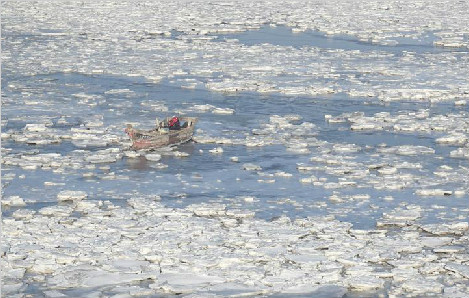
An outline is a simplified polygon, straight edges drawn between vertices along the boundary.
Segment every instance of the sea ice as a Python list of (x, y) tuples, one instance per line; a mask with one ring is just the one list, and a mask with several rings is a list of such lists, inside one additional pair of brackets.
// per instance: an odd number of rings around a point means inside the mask
[(388, 213), (387, 212), (383, 213), (382, 220), (377, 220), (377, 226), (380, 227), (390, 225), (400, 226), (402, 227), (410, 224), (410, 222), (414, 221), (421, 217), (422, 210), (416, 205), (414, 209), (411, 206), (407, 206), (408, 209), (397, 208)]
[(424, 189), (422, 190), (416, 190), (416, 194), (420, 196), (449, 196), (453, 194), (454, 193), (450, 190), (436, 189)]
[(1, 204), (4, 206), (21, 207), (26, 205), (25, 201), (19, 196), (12, 196), (4, 198), (2, 196)]
[(51, 207), (46, 207), (42, 208), (37, 212), (43, 215), (49, 216), (60, 217), (66, 217), (70, 216), (73, 211), (73, 208), (70, 206), (49, 206)]
[(208, 151), (213, 154), (222, 154), (224, 150), (223, 149), (222, 147), (219, 147), (211, 149)]
[(88, 162), (92, 164), (109, 163), (115, 162), (116, 161), (122, 158), (123, 154), (121, 153), (119, 148), (107, 148), (109, 149), (105, 149), (96, 151), (91, 155), (86, 156), (85, 159)]
[(413, 293), (413, 295), (419, 294), (424, 295), (439, 294), (443, 293), (444, 285), (436, 281), (421, 278), (419, 279), (413, 279), (403, 282), (402, 287), (405, 291)]
[(157, 161), (161, 160), (161, 154), (153, 153), (147, 153), (149, 154), (145, 154), (145, 158), (150, 161)]
[(423, 245), (433, 248), (443, 246), (451, 243), (453, 239), (450, 237), (422, 237), (421, 240)]
[(464, 264), (452, 263), (450, 263), (445, 265), (445, 269), (458, 274), (464, 277), (465, 278), (469, 278), (469, 266)]
[(57, 195), (57, 200), (60, 201), (79, 201), (87, 198), (87, 193), (84, 191), (79, 191), (67, 190), (63, 190), (65, 191), (60, 191)]
[(101, 287), (109, 285), (120, 284), (125, 284), (140, 281), (147, 280), (153, 276), (150, 274), (144, 274), (142, 273), (138, 274), (130, 273), (112, 272), (97, 270), (96, 271), (83, 274), (81, 286), (86, 287)]
[(258, 165), (257, 165), (250, 163), (247, 163), (243, 164), (243, 169), (249, 171), (259, 171), (263, 169)]
[[(2, 220), (2, 268), (12, 268), (2, 290), (10, 296), (85, 296), (141, 296), (189, 293), (194, 297), (258, 296), (298, 294), (319, 297), (341, 297), (351, 291), (371, 291), (373, 295), (466, 297), (468, 272), (466, 252), (468, 226), (463, 216), (466, 209), (457, 207), (467, 192), (468, 127), (467, 116), (467, 81), (468, 15), (465, 0), (386, 3), (379, 1), (259, 1), (203, 1), (192, 3), (177, 0), (172, 2), (118, 3), (85, 2), (79, 3), (6, 1), (2, 6), (2, 65), (7, 83), (2, 88), (2, 133), (2, 166), (16, 175), (2, 173), (8, 192), (21, 192), (17, 206), (9, 193), (1, 204), (10, 208)], [(147, 161), (142, 172), (139, 163), (146, 152), (128, 152), (130, 143), (121, 130), (122, 124), (136, 113), (142, 118), (171, 109), (173, 102), (162, 94), (177, 85), (187, 91), (179, 112), (205, 113), (209, 120), (201, 122), (194, 138), (199, 144), (242, 145), (256, 154), (264, 149), (276, 157), (241, 165), (242, 170), (258, 172), (260, 182), (277, 182), (265, 186), (276, 204), (264, 203), (264, 198), (236, 195), (234, 200), (218, 195), (230, 187), (211, 183), (211, 171), (182, 175), (177, 175), (166, 188), (157, 187), (163, 197), (172, 196), (172, 188), (182, 188), (170, 204), (191, 204), (185, 207), (166, 207), (136, 190), (154, 193), (147, 181), (133, 178), (143, 173), (154, 174), (167, 165)], [(319, 36), (322, 44), (282, 45), (282, 37), (256, 43), (243, 38), (270, 27), (277, 34), (283, 27), (301, 37)], [(378, 230), (352, 230), (352, 224), (334, 219), (332, 214), (360, 217), (367, 223), (380, 216), (374, 212), (382, 212)], [(57, 196), (58, 205), (29, 205), (64, 185), (87, 191), (79, 194), (61, 190)], [(205, 129), (213, 119), (231, 120), (236, 112), (236, 126), (248, 121), (246, 132), (217, 123), (221, 129)], [(309, 199), (274, 197), (287, 183)], [(428, 196), (452, 195), (451, 199), (434, 202), (431, 198), (413, 200), (413, 205), (398, 205), (400, 201), (416, 199), (411, 195)], [(268, 222), (260, 217), (270, 215), (272, 211), (299, 214), (297, 220), (284, 215)], [(295, 156), (298, 172), (289, 175), (284, 155)], [(300, 207), (327, 215), (301, 218)], [(210, 94), (207, 90), (238, 94), (231, 97)], [(263, 119), (253, 127), (246, 115)], [(198, 202), (197, 190), (202, 190), (206, 205)], [(114, 187), (125, 179), (134, 179), (123, 188)], [(283, 146), (286, 151), (270, 151), (270, 145)], [(385, 137), (389, 145), (374, 145), (375, 141)], [(253, 99), (251, 92), (263, 93), (261, 100)], [(312, 105), (322, 107), (310, 114)], [(314, 122), (323, 118), (322, 111), (327, 124)], [(263, 112), (242, 114), (249, 109)], [(248, 182), (239, 190), (248, 192)], [(452, 168), (439, 167), (443, 162)]]
[(450, 156), (454, 158), (464, 158), (469, 159), (469, 148), (467, 147), (463, 147), (465, 148), (459, 148), (450, 152)]
[(24, 131), (35, 132), (43, 132), (47, 130), (48, 129), (45, 124), (28, 124), (24, 127)]
[(465, 222), (454, 222), (454, 223), (432, 224), (430, 224), (420, 225), (420, 228), (430, 233), (437, 235), (450, 235), (452, 234), (457, 235), (461, 235), (465, 233), (469, 228), (469, 223)]
[(379, 289), (383, 288), (383, 287), (385, 283), (384, 279), (371, 275), (361, 275), (359, 276), (353, 276), (346, 279), (346, 281), (351, 289), (359, 291), (370, 291)]
[(29, 220), (33, 218), (36, 211), (32, 210), (24, 209), (19, 209), (15, 211), (14, 211), (12, 215), (13, 218), (21, 220)]

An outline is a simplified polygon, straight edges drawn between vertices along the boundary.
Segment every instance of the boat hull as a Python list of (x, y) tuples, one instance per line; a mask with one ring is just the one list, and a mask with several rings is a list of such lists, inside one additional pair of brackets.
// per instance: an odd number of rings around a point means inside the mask
[(184, 143), (189, 141), (192, 139), (197, 118), (187, 117), (185, 118), (181, 118), (181, 121), (188, 123), (188, 126), (181, 128), (177, 130), (170, 130), (165, 133), (154, 130), (155, 131), (143, 131), (133, 130), (132, 132), (128, 133), (131, 138), (132, 142), (132, 149), (136, 150), (149, 149), (155, 149), (163, 147), (172, 146)]

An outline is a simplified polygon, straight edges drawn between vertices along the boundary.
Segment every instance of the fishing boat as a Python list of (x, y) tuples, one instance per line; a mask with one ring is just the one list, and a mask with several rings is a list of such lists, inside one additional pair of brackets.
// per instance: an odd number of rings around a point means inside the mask
[(132, 141), (132, 149), (136, 150), (147, 149), (155, 149), (163, 147), (178, 145), (189, 141), (192, 139), (197, 118), (195, 117), (172, 117), (160, 122), (157, 119), (156, 128), (149, 130), (142, 130), (133, 128), (131, 124), (127, 124), (125, 131)]

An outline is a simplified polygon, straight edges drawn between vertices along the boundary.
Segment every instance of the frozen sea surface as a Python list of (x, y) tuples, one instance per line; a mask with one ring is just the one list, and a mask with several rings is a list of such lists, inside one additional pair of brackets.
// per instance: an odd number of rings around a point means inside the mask
[[(170, 3), (148, 2), (33, 2), (8, 1), (2, 9), (2, 267), (7, 272), (3, 292), (12, 297), (166, 297), (171, 295), (193, 297), (344, 297), (382, 296), (405, 297), (465, 297), (469, 291), (468, 211), (469, 173), (469, 72), (467, 3), (462, 1), (398, 3), (368, 1), (353, 5), (344, 0), (325, 3), (294, 1), (286, 5), (268, 1)], [(123, 131), (127, 122), (148, 129), (158, 119), (174, 114), (199, 117), (193, 142), (152, 152), (129, 150), (130, 143)]]

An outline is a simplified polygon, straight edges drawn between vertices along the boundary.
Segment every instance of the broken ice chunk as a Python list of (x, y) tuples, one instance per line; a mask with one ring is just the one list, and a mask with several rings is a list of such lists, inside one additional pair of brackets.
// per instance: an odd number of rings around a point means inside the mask
[(465, 251), (465, 247), (464, 246), (452, 245), (443, 245), (445, 246), (440, 246), (438, 247), (433, 249), (433, 252), (438, 253), (445, 253), (449, 254), (454, 253), (459, 253)]
[(293, 285), (283, 290), (282, 293), (286, 294), (287, 297), (293, 294), (296, 295), (311, 297), (336, 298), (341, 298), (346, 294), (347, 290), (341, 286), (333, 285), (319, 285), (303, 284), (298, 285)]
[(388, 147), (380, 148), (376, 151), (386, 153), (393, 153), (399, 155), (413, 156), (423, 154), (434, 154), (435, 150), (431, 148), (423, 146), (406, 145), (402, 145), (400, 146)]
[(466, 134), (460, 133), (452, 133), (448, 135), (443, 137), (441, 137), (436, 139), (436, 143), (450, 145), (456, 146), (460, 146), (466, 144), (468, 140), (468, 138)]
[(235, 209), (231, 209), (226, 211), (226, 215), (229, 217), (236, 218), (252, 218), (255, 216), (255, 212), (247, 210)]
[(392, 175), (397, 173), (397, 168), (390, 166), (385, 166), (387, 167), (383, 167), (377, 170), (381, 175)]
[(75, 191), (69, 190), (65, 190), (58, 193), (57, 198), (58, 201), (79, 201), (84, 199), (87, 197), (87, 193), (83, 191)]
[(263, 169), (259, 166), (251, 163), (246, 163), (244, 164), (243, 165), (243, 169), (249, 171), (259, 171)]
[(421, 237), (420, 239), (423, 245), (432, 248), (434, 248), (450, 244), (452, 242), (453, 238), (449, 237)]
[(47, 128), (45, 124), (26, 124), (25, 128), (24, 126), (24, 131), (33, 132), (43, 132), (47, 130)]
[(41, 215), (59, 217), (68, 217), (73, 212), (73, 208), (70, 206), (48, 206), (50, 207), (46, 207), (42, 208), (38, 211)]
[(421, 213), (422, 209), (418, 206), (407, 206), (407, 209), (397, 208), (388, 213), (383, 213), (383, 218), (386, 219), (394, 220), (399, 221), (414, 221), (419, 218), (421, 217)]
[(450, 157), (457, 158), (468, 158), (469, 160), (469, 147), (464, 147), (466, 148), (459, 148), (450, 152)]
[(467, 279), (468, 277), (469, 279), (469, 266), (465, 264), (451, 263), (445, 265), (445, 269), (452, 272), (456, 273), (462, 276)]
[(425, 295), (438, 294), (442, 293), (444, 286), (440, 283), (438, 281), (434, 281), (429, 279), (419, 278), (410, 280), (405, 281), (402, 285), (402, 288), (408, 292), (410, 292), (414, 295), (419, 295), (417, 294)]
[(431, 224), (422, 225), (419, 227), (423, 230), (432, 234), (437, 235), (448, 235), (452, 234), (456, 235), (460, 235), (464, 234), (468, 229), (469, 231), (469, 223), (465, 222), (457, 222), (453, 223)]
[(213, 108), (212, 113), (217, 114), (225, 114), (229, 115), (230, 114), (234, 114), (234, 110), (230, 108), (221, 108), (215, 107), (217, 108)]
[(222, 147), (216, 147), (218, 148), (210, 149), (209, 151), (210, 153), (215, 154), (222, 154), (224, 150), (223, 149)]
[(424, 189), (420, 190), (416, 190), (416, 192), (415, 193), (420, 196), (449, 196), (453, 194), (453, 192), (449, 190), (435, 189)]
[(23, 220), (29, 220), (33, 218), (36, 211), (32, 210), (24, 209), (20, 209), (13, 212), (12, 217), (16, 219)]
[(108, 163), (115, 162), (119, 159), (122, 158), (123, 154), (121, 153), (119, 148), (107, 148), (109, 149), (99, 150), (93, 153), (94, 155), (87, 156), (85, 159), (88, 162), (93, 164), (102, 163)]
[(213, 205), (212, 203), (211, 205), (207, 204), (194, 204), (187, 207), (188, 210), (193, 212), (195, 215), (203, 217), (219, 216), (223, 216), (226, 215), (226, 209), (225, 205), (219, 204)]
[(145, 158), (150, 161), (157, 161), (161, 160), (161, 154), (154, 153), (150, 153), (145, 155)]
[(91, 272), (86, 272), (83, 276), (83, 282), (82, 286), (87, 287), (102, 287), (107, 285), (120, 284), (130, 283), (139, 281), (146, 280), (151, 277), (151, 275), (142, 273), (136, 274), (131, 273), (111, 272), (98, 270)]
[(204, 274), (176, 273), (167, 273), (165, 274), (161, 274), (158, 278), (159, 287), (167, 292), (180, 294), (183, 293), (190, 293), (196, 291), (197, 289), (225, 282), (225, 279), (220, 277), (214, 276), (209, 276)]
[(374, 275), (373, 276), (371, 271), (370, 274), (371, 275), (353, 276), (347, 279), (347, 282), (350, 288), (354, 290), (361, 291), (370, 291), (378, 289), (383, 288), (385, 281), (382, 279)]
[(19, 196), (12, 196), (4, 198), (0, 201), (3, 206), (7, 206), (18, 207), (25, 206), (26, 204), (23, 199)]

